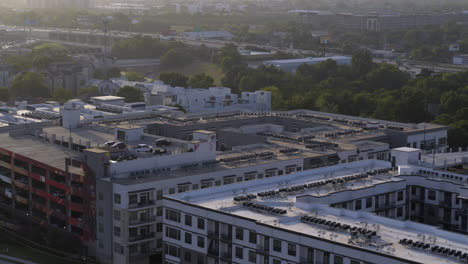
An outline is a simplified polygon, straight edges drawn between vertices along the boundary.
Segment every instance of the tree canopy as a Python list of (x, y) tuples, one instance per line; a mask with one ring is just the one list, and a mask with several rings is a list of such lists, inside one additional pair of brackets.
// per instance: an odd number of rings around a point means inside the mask
[(10, 92), (9, 92), (8, 88), (4, 87), (0, 87), (0, 101), (5, 102), (9, 101), (11, 96)]
[(140, 102), (144, 102), (144, 97), (143, 92), (139, 89), (135, 87), (129, 86), (124, 86), (118, 91), (116, 95), (119, 96), (124, 97), (126, 103)]
[(210, 76), (206, 74), (202, 73), (198, 74), (196, 74), (190, 77), (187, 83), (187, 85), (193, 88), (206, 88), (213, 87), (214, 85), (214, 79)]
[(188, 77), (182, 74), (175, 72), (161, 72), (159, 75), (159, 79), (165, 83), (166, 84), (175, 87), (187, 87)]
[(49, 87), (48, 87), (44, 78), (42, 74), (34, 72), (27, 72), (22, 74), (18, 74), (13, 81), (11, 86), (11, 90), (14, 96), (26, 97), (43, 98), (48, 98), (51, 96)]

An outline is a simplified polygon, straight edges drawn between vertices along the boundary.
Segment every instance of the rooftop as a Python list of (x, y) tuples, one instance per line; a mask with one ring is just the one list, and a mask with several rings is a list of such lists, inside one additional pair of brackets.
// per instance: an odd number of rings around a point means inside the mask
[[(434, 227), (408, 221), (400, 221), (364, 212), (359, 212), (336, 208), (314, 203), (305, 205), (296, 203), (296, 197), (306, 195), (322, 196), (334, 191), (339, 187), (357, 189), (381, 182), (398, 181), (397, 172), (387, 169), (392, 165), (383, 161), (368, 160), (305, 171), (283, 176), (263, 179), (177, 194), (169, 195), (168, 199), (184, 201), (210, 210), (219, 211), (237, 216), (251, 219), (262, 225), (269, 225), (307, 236), (317, 237), (329, 240), (335, 243), (344, 244), (394, 256), (405, 260), (426, 263), (458, 263), (458, 259), (437, 254), (433, 254), (429, 251), (402, 246), (399, 241), (404, 238), (421, 241), (421, 237), (436, 239), (438, 245), (462, 251), (468, 254), (468, 238), (464, 235), (441, 230)], [(333, 229), (321, 224), (304, 221), (305, 215), (353, 227), (364, 228), (376, 233), (369, 242), (363, 243), (351, 235), (350, 230)], [(245, 196), (251, 194), (255, 195), (254, 199), (249, 201), (257, 205), (255, 209), (248, 202), (236, 201), (235, 197)], [(270, 212), (262, 211), (258, 205), (277, 208), (285, 213), (274, 214)], [(291, 188), (279, 195), (265, 196), (260, 193), (281, 189)], [(310, 187), (294, 189), (294, 186), (306, 186)], [(373, 175), (366, 174), (371, 171), (378, 172)], [(341, 179), (344, 183), (337, 183)]]

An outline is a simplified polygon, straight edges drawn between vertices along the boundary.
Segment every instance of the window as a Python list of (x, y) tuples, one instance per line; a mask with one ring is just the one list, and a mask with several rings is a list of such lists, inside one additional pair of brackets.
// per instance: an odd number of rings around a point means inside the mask
[(236, 247), (235, 252), (235, 254), (236, 258), (241, 259), (243, 259), (243, 248), (239, 247)]
[(116, 226), (114, 226), (114, 236), (119, 237), (120, 237), (120, 227)]
[(178, 193), (181, 193), (189, 191), (190, 186), (187, 184), (183, 185), (179, 185), (178, 188)]
[(375, 155), (375, 158), (379, 160), (385, 160), (385, 159), (387, 155), (387, 153), (379, 153)]
[(123, 249), (122, 245), (119, 244), (114, 242), (114, 252), (116, 253), (123, 254)]
[(204, 248), (205, 246), (205, 241), (204, 237), (200, 236), (198, 236), (197, 239), (197, 246), (201, 248)]
[(236, 239), (241, 240), (243, 240), (243, 229), (241, 228), (236, 228)]
[(179, 258), (180, 250), (178, 247), (168, 244), (166, 245), (166, 249), (165, 253), (168, 255)]
[(340, 256), (335, 255), (334, 258), (334, 264), (343, 264), (343, 258), (344, 257)]
[(428, 193), (428, 199), (431, 200), (435, 200), (436, 198), (436, 192), (433, 190), (429, 190)]
[(281, 252), (281, 241), (276, 239), (274, 239), (273, 242), (273, 251), (280, 252)]
[(251, 231), (249, 233), (249, 241), (250, 243), (255, 244), (257, 243), (256, 234), (255, 232)]
[(366, 208), (368, 208), (372, 207), (373, 201), (372, 202), (372, 197), (368, 197), (367, 199), (366, 197)]
[(242, 182), (243, 181), (243, 177), (237, 177), (237, 182)]
[(197, 190), (199, 188), (198, 185), (199, 184), (193, 184), (192, 186), (192, 190)]
[(280, 175), (278, 176), (283, 175), (283, 170), (278, 170), (278, 175)]
[(244, 178), (246, 182), (247, 181), (254, 180), (256, 176), (256, 173), (246, 173)]
[(177, 222), (180, 222), (180, 212), (174, 211), (175, 210), (166, 209), (166, 219), (169, 220)]
[(119, 194), (114, 194), (114, 203), (116, 204), (120, 204), (121, 202), (121, 195)]
[(136, 194), (132, 194), (130, 195), (129, 196), (129, 204), (137, 204), (138, 202), (138, 195)]
[(397, 210), (397, 217), (401, 217), (403, 214), (403, 207), (398, 207)]
[(162, 228), (163, 226), (161, 222), (160, 222), (156, 224), (156, 232), (162, 232)]
[(224, 177), (223, 182), (224, 185), (233, 184), (235, 179), (234, 176), (226, 176), (228, 177)]
[(293, 167), (286, 167), (285, 172), (285, 174), (290, 174), (296, 171), (296, 168), (292, 166)]
[(99, 207), (98, 210), (98, 216), (101, 216), (102, 218), (103, 214), (103, 208)]
[(190, 226), (192, 226), (192, 216), (190, 215), (185, 214), (185, 225)]
[(266, 178), (272, 177), (276, 175), (276, 170), (274, 169), (269, 169), (271, 170), (266, 170), (265, 175)]
[(99, 200), (103, 200), (103, 193), (101, 192), (99, 192), (98, 195)]
[(157, 200), (161, 200), (163, 196), (163, 191), (162, 190), (158, 190), (157, 193), (156, 198)]
[(175, 188), (169, 188), (169, 194), (174, 194), (175, 192)]
[(99, 240), (99, 248), (104, 248), (104, 245), (102, 241), (103, 240)]
[(162, 248), (162, 239), (157, 239), (156, 242), (156, 247), (158, 248)]
[(188, 251), (187, 250), (184, 254), (184, 260), (188, 262), (191, 262), (191, 253)]
[(163, 207), (159, 206), (161, 207), (157, 207), (156, 210), (156, 216), (162, 216), (163, 214)]
[(355, 210), (361, 210), (362, 208), (362, 200), (358, 199), (360, 200), (355, 200)]
[(257, 257), (255, 251), (250, 251), (249, 249), (249, 252), (248, 261), (252, 263), (256, 263), (257, 262), (256, 259)]
[(116, 221), (120, 221), (121, 219), (121, 214), (120, 210), (114, 209), (114, 220)]
[(105, 232), (104, 231), (103, 225), (104, 224), (100, 223), (98, 225), (98, 231), (101, 233)]
[(404, 194), (403, 191), (399, 191), (397, 194), (397, 199), (398, 201), (402, 201), (403, 199)]
[(186, 232), (185, 235), (185, 243), (190, 244), (192, 244), (192, 236), (191, 234)]
[(201, 182), (201, 189), (208, 188), (212, 187), (212, 182), (210, 181), (203, 181), (205, 182)]
[(138, 229), (136, 228), (130, 228), (129, 231), (129, 237), (134, 237), (138, 236)]
[(197, 225), (198, 229), (204, 230), (205, 228), (205, 220), (202, 218), (198, 218), (197, 221)]
[(281, 260), (275, 259), (274, 258), (272, 264), (281, 264)]
[(296, 245), (294, 244), (288, 243), (288, 255), (291, 256), (296, 256)]
[(166, 237), (168, 237), (176, 240), (180, 240), (180, 230), (179, 230), (175, 228), (170, 227), (166, 227)]

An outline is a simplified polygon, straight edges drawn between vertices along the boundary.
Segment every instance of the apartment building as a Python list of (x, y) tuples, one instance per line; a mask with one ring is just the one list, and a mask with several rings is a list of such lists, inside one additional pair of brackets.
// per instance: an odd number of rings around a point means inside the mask
[[(351, 263), (355, 264), (372, 263), (466, 263), (468, 256), (467, 235), (442, 230), (445, 226), (431, 226), (411, 221), (403, 221), (415, 215), (438, 219), (444, 222), (451, 220), (436, 214), (444, 211), (448, 204), (454, 208), (449, 215), (456, 216), (459, 229), (463, 234), (467, 229), (466, 214), (466, 192), (467, 176), (448, 173), (432, 172), (427, 168), (406, 164), (394, 169), (389, 162), (368, 160), (294, 173), (283, 177), (271, 178), (219, 187), (212, 190), (201, 190), (165, 196), (163, 200), (163, 231), (164, 263)], [(418, 205), (412, 208), (413, 196), (422, 197), (427, 201), (425, 206)], [(430, 204), (437, 209), (435, 213), (420, 212)], [(426, 173), (440, 173), (437, 177), (428, 177)]]
[[(0, 128), (1, 146), (6, 162), (0, 177), (2, 202), (11, 210), (21, 212), (36, 221), (59, 227), (81, 237), (89, 255), (95, 255), (101, 263), (137, 263), (160, 262), (164, 255), (163, 196), (207, 190), (211, 192), (227, 186), (257, 182), (267, 179), (285, 178), (286, 186), (290, 175), (304, 171), (322, 170), (334, 165), (353, 168), (363, 162), (373, 160), (377, 163), (392, 160), (389, 150), (390, 146), (405, 146), (421, 139), (433, 139), (433, 146), (424, 141), (422, 145), (430, 146), (434, 152), (446, 151), (447, 127), (429, 124), (406, 124), (301, 110), (285, 112), (238, 112), (219, 114), (185, 114), (165, 108), (118, 113), (98, 110), (92, 105), (73, 100), (60, 107), (54, 104), (25, 105), (21, 102), (21, 115), (40, 122)], [(126, 148), (108, 147), (110, 141), (126, 143)], [(153, 147), (151, 152), (140, 152), (136, 149), (142, 144)], [(337, 199), (334, 204), (342, 204), (353, 199)], [(155, 143), (162, 139), (167, 141), (162, 145)], [(386, 177), (382, 183), (392, 182)], [(340, 210), (338, 205), (332, 210)], [(394, 164), (401, 160), (395, 158)], [(326, 176), (333, 178), (333, 173)]]
[(436, 26), (441, 25), (451, 20), (461, 24), (468, 24), (468, 14), (465, 12), (439, 13), (354, 13), (337, 13), (317, 11), (301, 10), (296, 10), (291, 12), (297, 13), (300, 17), (300, 21), (304, 24), (325, 27), (332, 25), (336, 25), (337, 30), (366, 31), (382, 31), (405, 30), (420, 28), (426, 26)]

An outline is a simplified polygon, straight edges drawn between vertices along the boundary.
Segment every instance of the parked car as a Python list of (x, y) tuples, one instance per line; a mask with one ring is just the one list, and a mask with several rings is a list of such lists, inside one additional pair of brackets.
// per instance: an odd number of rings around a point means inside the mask
[(147, 145), (148, 144), (139, 144), (134, 148), (133, 148), (135, 151), (140, 152), (151, 152), (153, 148), (152, 147)]
[(128, 148), (127, 147), (127, 145), (125, 143), (121, 142), (117, 142), (115, 143), (109, 147), (114, 148), (115, 148), (120, 150)]
[(171, 145), (171, 141), (166, 139), (159, 139), (155, 140), (155, 145), (158, 146), (167, 146)]
[(104, 145), (110, 147), (116, 143), (118, 142), (114, 141), (107, 141), (109, 142), (105, 142)]

